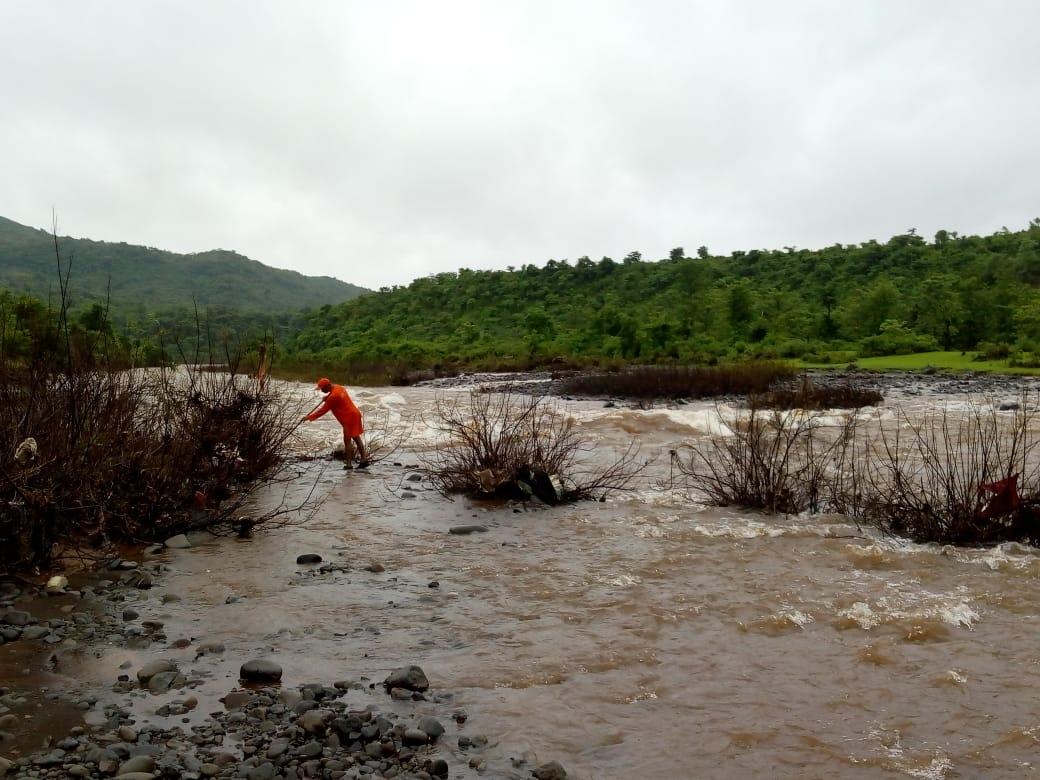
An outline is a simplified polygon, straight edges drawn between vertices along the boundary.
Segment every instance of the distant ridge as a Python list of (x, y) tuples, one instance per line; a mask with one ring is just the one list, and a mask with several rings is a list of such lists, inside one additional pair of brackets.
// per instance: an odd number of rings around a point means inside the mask
[[(193, 254), (179, 254), (149, 247), (58, 236), (62, 259), (73, 258), (71, 284), (74, 306), (102, 300), (110, 293), (113, 310), (145, 307), (151, 309), (191, 305), (193, 297), (200, 307), (217, 306), (243, 311), (288, 311), (341, 303), (360, 296), (369, 290), (329, 277), (309, 277), (294, 271), (273, 268), (232, 251), (214, 250)], [(0, 216), (0, 288), (30, 293), (45, 300), (58, 289), (53, 239), (49, 231), (25, 226)]]

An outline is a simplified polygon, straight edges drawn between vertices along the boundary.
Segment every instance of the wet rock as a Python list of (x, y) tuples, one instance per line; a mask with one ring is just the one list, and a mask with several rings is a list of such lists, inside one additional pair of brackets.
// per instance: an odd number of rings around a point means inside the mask
[(282, 676), (282, 670), (281, 666), (272, 661), (264, 659), (254, 659), (243, 664), (240, 669), (240, 677), (244, 680), (259, 682), (264, 682), (279, 681)]
[(155, 768), (155, 760), (151, 756), (144, 755), (131, 758), (119, 766), (119, 776), (122, 776), (133, 773), (145, 773), (150, 777)]
[(140, 669), (137, 673), (138, 681), (145, 687), (154, 676), (161, 673), (176, 672), (177, 668), (176, 664), (172, 661), (165, 659), (158, 659), (147, 664)]
[(182, 679), (177, 671), (164, 671), (156, 674), (149, 679), (147, 687), (149, 691), (154, 694), (159, 694), (167, 692), (171, 688), (183, 683), (183, 677)]
[(137, 673), (138, 681), (145, 687), (154, 676), (161, 673), (176, 672), (177, 668), (176, 664), (172, 661), (165, 659), (158, 659), (147, 664), (140, 669)]
[(381, 564), (377, 563), (373, 563), (364, 567), (364, 570), (374, 573), (381, 573), (385, 571), (385, 567)]
[(170, 549), (186, 549), (191, 547), (191, 544), (186, 535), (182, 534), (178, 534), (165, 540), (164, 545)]
[(69, 583), (68, 579), (66, 577), (59, 575), (55, 575), (48, 580), (45, 587), (45, 592), (49, 595), (59, 595), (65, 593)]
[(428, 587), (432, 589), (436, 589), (440, 587), (440, 582), (435, 580), (428, 583)]
[(411, 491), (405, 490), (399, 495), (403, 499), (412, 499), (416, 498), (416, 494)]
[(90, 770), (86, 767), (80, 764), (73, 764), (66, 767), (66, 772), (73, 777), (90, 777)]
[(5, 625), (21, 627), (26, 626), (33, 622), (33, 618), (31, 614), (25, 611), (13, 610), (9, 610), (0, 615), (0, 623)]
[(418, 728), (428, 735), (431, 742), (436, 740), (445, 733), (445, 729), (438, 719), (429, 715), (425, 715), (420, 718), (418, 724)]
[(411, 472), (404, 477), (405, 481), (416, 483), (423, 481), (423, 475), (418, 472)]
[(196, 650), (196, 655), (199, 656), (218, 655), (224, 653), (226, 649), (224, 643), (213, 641), (208, 641), (199, 644)]
[(22, 631), (21, 639), (30, 641), (40, 639), (48, 635), (50, 632), (48, 628), (41, 626), (28, 626)]
[(311, 734), (321, 734), (325, 732), (324, 713), (319, 710), (311, 710), (303, 714), (298, 721), (299, 725), (307, 732)]
[(435, 759), (429, 763), (429, 774), (435, 777), (447, 777), (449, 773), (449, 768), (446, 761), (443, 759)]
[(426, 691), (429, 687), (429, 681), (421, 668), (416, 665), (410, 665), (395, 670), (385, 679), (383, 684), (387, 689), (400, 688), (412, 691)]
[(317, 564), (322, 562), (322, 557), (317, 554), (310, 553), (306, 554), (302, 554), (297, 557), (296, 562), (298, 565), (313, 564)]
[(121, 740), (128, 743), (135, 743), (138, 739), (138, 734), (134, 729), (128, 726), (121, 726), (118, 731), (118, 735)]
[(430, 740), (429, 735), (420, 729), (416, 728), (409, 728), (404, 731), (402, 738), (403, 744), (409, 746), (414, 747), (427, 744)]
[(127, 608), (122, 613), (122, 619), (127, 622), (129, 622), (138, 619), (139, 615), (137, 611)]
[(455, 535), (468, 535), (474, 533), (483, 533), (488, 531), (488, 527), (481, 525), (462, 525), (449, 528), (449, 533)]
[(532, 776), (538, 780), (566, 780), (568, 774), (563, 767), (556, 761), (551, 761), (540, 765), (532, 771)]

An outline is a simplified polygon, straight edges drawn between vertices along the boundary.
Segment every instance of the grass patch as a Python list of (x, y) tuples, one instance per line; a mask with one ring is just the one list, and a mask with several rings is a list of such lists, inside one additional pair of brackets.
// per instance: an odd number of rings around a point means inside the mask
[[(980, 353), (973, 351), (935, 351), (911, 354), (872, 357), (855, 359), (854, 363), (857, 368), (868, 371), (922, 371), (928, 369), (953, 372), (972, 372), (1027, 375), (1040, 375), (1040, 368), (1009, 365), (1007, 360), (999, 359), (995, 360), (977, 359)], [(801, 365), (808, 368), (834, 368), (833, 364), (802, 362)]]

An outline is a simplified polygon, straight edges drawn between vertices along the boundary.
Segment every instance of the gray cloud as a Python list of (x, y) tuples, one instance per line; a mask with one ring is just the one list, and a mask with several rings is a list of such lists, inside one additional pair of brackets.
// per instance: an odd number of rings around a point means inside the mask
[(1031, 137), (1040, 120), (1040, 51), (1032, 39), (1040, 20), (1040, 5), (1023, 2), (751, 2), (417, 2), (345, 3), (15, 2), (0, 5), (0, 54), (3, 164), (0, 214), (33, 225), (47, 225), (53, 205), (64, 233), (184, 250), (235, 249), (270, 264), (376, 287), (462, 266), (494, 268), (582, 255), (620, 257), (634, 249), (659, 258), (675, 245), (718, 251), (882, 239), (910, 227), (985, 232), (1040, 216), (1036, 181), (1040, 150)]

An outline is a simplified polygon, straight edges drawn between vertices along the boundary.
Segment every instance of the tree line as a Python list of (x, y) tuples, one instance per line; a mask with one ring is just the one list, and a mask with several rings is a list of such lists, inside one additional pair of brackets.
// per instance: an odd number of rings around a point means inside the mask
[(666, 258), (648, 262), (636, 251), (623, 258), (557, 260), (500, 271), (461, 270), (420, 278), (408, 285), (383, 289), (340, 305), (326, 305), (310, 312), (303, 327), (280, 343), (290, 359), (328, 365), (397, 360), (418, 366), (448, 363), (473, 366), (522, 365), (562, 359), (582, 363), (637, 362), (703, 362), (747, 358), (802, 358), (813, 361), (926, 351), (981, 349), (989, 354), (1040, 352), (1040, 222), (1039, 218), (1020, 231), (1004, 229), (987, 236), (966, 236), (940, 229), (930, 241), (912, 229), (887, 240), (822, 248), (737, 251), (722, 257), (701, 246), (691, 257), (679, 246)]

